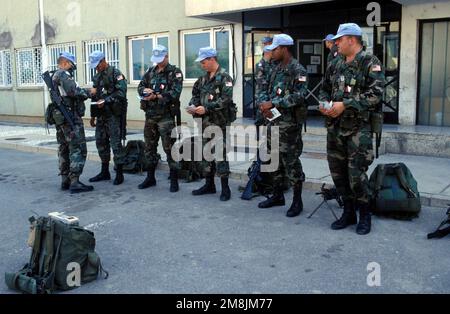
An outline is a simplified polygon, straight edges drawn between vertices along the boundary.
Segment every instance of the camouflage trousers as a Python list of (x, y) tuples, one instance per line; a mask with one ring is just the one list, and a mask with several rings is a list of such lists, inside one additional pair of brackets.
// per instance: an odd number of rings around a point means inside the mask
[(66, 175), (71, 178), (77, 178), (82, 174), (87, 156), (87, 149), (84, 128), (83, 124), (75, 124), (75, 130), (72, 132), (69, 124), (66, 123), (57, 127), (56, 130), (57, 141), (59, 145), (58, 150), (58, 154), (60, 175)]
[(368, 204), (369, 200), (369, 188), (367, 170), (374, 160), (372, 138), (372, 136), (369, 125), (365, 124), (357, 130), (349, 135), (343, 133), (338, 124), (328, 126), (327, 145), (327, 149), (328, 161), (331, 175), (338, 192), (344, 200), (355, 201)]
[[(219, 126), (205, 120), (203, 120), (203, 135), (206, 128), (210, 126), (217, 127), (221, 130), (220, 134), (214, 134), (214, 138), (208, 138), (202, 137), (202, 147), (205, 154), (205, 146), (213, 142), (222, 143), (223, 147), (223, 151), (220, 160), (207, 161), (204, 157), (200, 164), (201, 171), (204, 177), (208, 177), (217, 175), (222, 178), (228, 178), (230, 173), (229, 162), (227, 158), (227, 139), (226, 126)], [(216, 151), (215, 147), (211, 147), (211, 149), (207, 148), (206, 151), (212, 154), (212, 156), (216, 156)]]
[(176, 140), (176, 139), (171, 137), (172, 131), (175, 127), (175, 121), (171, 118), (161, 118), (163, 119), (146, 118), (144, 130), (145, 148), (145, 154), (147, 160), (151, 166), (156, 167), (160, 159), (158, 152), (159, 139), (161, 138), (164, 152), (165, 152), (170, 169), (175, 170), (179, 170), (180, 167), (178, 162), (175, 162), (172, 156), (172, 148)]
[(114, 155), (114, 162), (115, 166), (124, 164), (124, 150), (121, 139), (121, 131), (120, 118), (113, 115), (109, 116), (100, 116), (97, 118), (95, 131), (96, 145), (102, 163), (109, 163), (111, 159), (111, 148)]
[[(273, 174), (273, 186), (280, 189), (284, 186), (285, 178), (288, 177), (291, 187), (305, 181), (305, 176), (300, 159), (299, 159), (303, 151), (302, 125), (281, 121), (276, 125), (279, 129), (279, 146), (278, 151), (279, 163), (278, 169)], [(267, 142), (269, 153), (271, 153), (273, 149), (277, 150), (276, 148), (272, 147), (272, 133), (273, 127), (269, 127), (269, 131), (267, 139), (269, 141)]]

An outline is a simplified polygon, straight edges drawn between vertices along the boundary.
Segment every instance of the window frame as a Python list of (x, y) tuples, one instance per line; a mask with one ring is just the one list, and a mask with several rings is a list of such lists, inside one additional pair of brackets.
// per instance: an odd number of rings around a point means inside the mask
[(180, 31), (180, 67), (184, 74), (185, 78), (185, 82), (193, 84), (198, 78), (187, 78), (186, 67), (185, 42), (185, 35), (209, 33), (210, 37), (210, 46), (217, 49), (216, 41), (218, 32), (225, 31), (229, 32), (229, 52), (228, 56), (229, 60), (229, 69), (225, 69), (231, 77), (234, 77), (233, 43), (232, 29), (230, 25), (221, 25), (223, 26), (218, 26)]
[[(166, 47), (169, 51), (169, 63), (171, 59), (170, 46), (170, 37), (169, 32), (158, 32), (160, 33), (156, 33), (141, 35), (130, 36), (127, 38), (128, 48), (128, 70), (129, 84), (136, 85), (140, 85), (138, 84), (142, 81), (140, 80), (134, 80), (133, 73), (133, 47), (132, 42), (135, 41), (139, 40), (152, 39), (153, 41), (153, 47), (158, 44), (157, 42), (159, 38), (162, 38), (167, 37), (168, 39), (168, 46), (170, 47)], [(151, 64), (150, 67), (152, 66)]]
[[(83, 41), (83, 56), (84, 78), (84, 83), (87, 85), (91, 85), (93, 84), (91, 75), (92, 71), (90, 67), (89, 54), (93, 51), (89, 51), (88, 46), (99, 45), (105, 45), (105, 49), (103, 52), (105, 53), (106, 61), (113, 66), (120, 68), (120, 41), (118, 37), (114, 37), (112, 38), (107, 38)], [(116, 48), (114, 51), (113, 46), (116, 43)], [(117, 58), (118, 59), (114, 59), (115, 53)]]
[[(15, 58), (16, 70), (17, 84), (18, 88), (29, 88), (40, 87), (44, 86), (43, 80), (41, 76), (42, 70), (42, 47), (38, 46), (33, 46), (35, 47), (19, 48), (15, 49)], [(21, 78), (22, 70), (22, 66), (18, 63), (20, 62), (19, 53), (29, 51), (33, 54), (32, 62), (33, 78), (33, 82), (29, 83), (22, 83)], [(39, 64), (40, 68), (38, 69), (36, 64), (38, 60), (36, 60), (35, 53), (39, 51)]]
[[(53, 55), (52, 53), (52, 49), (56, 49), (61, 48), (63, 52), (64, 51), (72, 52), (75, 57), (76, 62), (76, 64), (78, 59), (77, 52), (77, 47), (76, 42), (66, 42), (68, 43), (52, 44), (47, 46), (48, 60), (48, 69), (51, 71), (57, 70), (58, 66), (57, 62), (59, 58), (59, 53), (56, 57), (56, 60), (52, 60)], [(74, 78), (77, 82), (78, 77), (77, 72), (79, 71), (75, 70), (74, 73)]]
[[(4, 50), (0, 50), (0, 62), (2, 65), (0, 75), (3, 83), (0, 84), (0, 88), (9, 88), (13, 87), (13, 74), (12, 61), (13, 63), (11, 49), (2, 49)], [(7, 53), (9, 56), (9, 64), (4, 64), (6, 63), (5, 56)]]

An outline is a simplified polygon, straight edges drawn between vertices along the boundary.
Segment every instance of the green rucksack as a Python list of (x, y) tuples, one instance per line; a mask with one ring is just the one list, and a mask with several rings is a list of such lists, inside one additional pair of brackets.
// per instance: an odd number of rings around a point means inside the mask
[(124, 160), (123, 171), (127, 173), (140, 173), (148, 170), (149, 164), (145, 156), (145, 143), (141, 140), (135, 140), (133, 141), (129, 141), (124, 149)]
[(402, 163), (397, 163), (393, 164), (382, 164), (378, 165), (370, 177), (369, 184), (371, 195), (371, 205), (373, 213), (377, 215), (388, 216), (400, 219), (408, 219), (417, 217), (421, 210), (421, 205), (420, 194), (418, 190), (417, 182), (408, 167)]
[(181, 143), (180, 154), (183, 154), (183, 149), (186, 145), (190, 145), (191, 149), (190, 156), (188, 160), (184, 159), (180, 161), (180, 165), (179, 178), (185, 180), (186, 183), (194, 182), (203, 179), (203, 173), (202, 168), (201, 161), (195, 161), (195, 146), (197, 142), (200, 146), (202, 143), (201, 138), (195, 137), (188, 137), (190, 138), (183, 139), (183, 143)]
[(90, 231), (76, 225), (70, 225), (48, 217), (41, 217), (37, 218), (31, 217), (30, 219), (31, 227), (29, 244), (32, 248), (32, 252), (30, 260), (18, 273), (5, 273), (5, 282), (10, 289), (19, 291), (30, 294), (48, 294), (58, 290), (71, 290), (79, 287), (71, 283), (71, 279), (78, 266), (80, 273), (80, 284), (83, 285), (89, 282), (96, 280), (101, 272), (106, 273), (105, 280), (109, 275), (103, 268), (99, 257), (95, 251), (95, 240), (93, 232)]

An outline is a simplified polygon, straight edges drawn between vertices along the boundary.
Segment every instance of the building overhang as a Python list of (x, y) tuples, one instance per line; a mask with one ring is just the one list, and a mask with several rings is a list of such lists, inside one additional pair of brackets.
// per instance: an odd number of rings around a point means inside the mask
[(185, 0), (185, 7), (186, 15), (191, 17), (208, 16), (255, 10), (289, 6), (305, 4), (323, 2), (332, 1), (330, 0), (255, 0), (224, 0), (220, 1), (214, 0), (204, 0), (200, 1), (196, 0)]
[[(212, 17), (216, 15), (221, 15), (233, 13), (264, 9), (279, 7), (283, 7), (323, 2), (329, 2), (333, 0), (220, 0), (222, 1), (214, 0), (185, 0), (185, 8), (186, 16), (193, 17)], [(429, 0), (393, 0), (393, 1), (403, 5), (421, 4), (430, 2)], [(444, 0), (436, 0), (431, 2), (439, 2)]]

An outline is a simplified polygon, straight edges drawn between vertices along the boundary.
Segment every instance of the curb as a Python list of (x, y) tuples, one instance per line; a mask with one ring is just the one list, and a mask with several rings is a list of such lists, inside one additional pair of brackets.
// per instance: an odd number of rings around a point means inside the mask
[[(22, 145), (15, 143), (10, 143), (0, 142), (0, 148), (15, 150), (20, 152), (37, 153), (49, 155), (57, 155), (57, 149), (55, 148)], [(432, 207), (447, 208), (450, 203), (450, 196), (446, 196), (421, 192), (421, 198), (422, 206)], [(310, 190), (319, 191), (324, 183), (328, 187), (333, 186), (331, 182), (323, 180), (311, 179), (307, 178), (304, 184), (304, 188)], [(248, 179), (247, 172), (239, 172), (231, 170), (230, 178), (239, 181), (243, 184), (246, 184)], [(101, 161), (97, 153), (88, 152), (87, 161), (100, 162)], [(169, 171), (168, 163), (162, 160), (157, 167), (158, 170)]]

